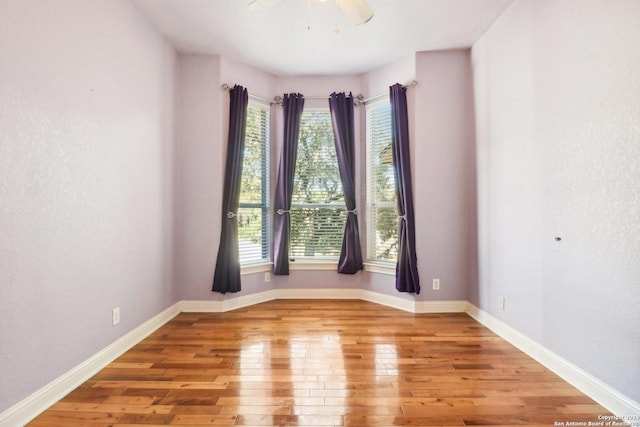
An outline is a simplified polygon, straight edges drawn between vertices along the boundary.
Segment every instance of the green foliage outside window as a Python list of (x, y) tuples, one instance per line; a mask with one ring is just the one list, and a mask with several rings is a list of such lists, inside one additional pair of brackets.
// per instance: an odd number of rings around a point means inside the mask
[(238, 238), (240, 250), (240, 263), (245, 264), (269, 260), (269, 183), (269, 108), (249, 105), (247, 113), (247, 119), (245, 131), (245, 145), (240, 196), (240, 205), (237, 218), (238, 224)]
[(389, 104), (383, 104), (369, 108), (367, 112), (367, 126), (368, 130), (367, 145), (367, 186), (368, 234), (368, 260), (394, 262), (397, 257), (397, 249), (398, 217), (397, 211), (394, 169), (392, 156), (391, 113)]
[[(330, 112), (324, 111), (304, 111), (301, 125), (295, 174), (291, 213), (290, 255), (292, 259), (313, 259), (336, 260), (340, 253), (346, 216), (346, 208), (338, 168)], [(270, 261), (269, 158), (269, 108), (249, 104), (248, 110), (243, 168), (238, 216), (238, 232), (241, 265), (253, 263)], [(368, 260), (393, 262), (396, 258), (398, 222), (396, 202), (394, 168), (392, 163), (391, 146), (390, 105), (384, 104), (367, 110), (367, 222)]]
[(303, 113), (300, 132), (292, 202), (290, 252), (292, 259), (297, 257), (333, 259), (339, 257), (346, 216), (344, 198), (337, 163), (331, 119), (329, 111), (310, 111)]

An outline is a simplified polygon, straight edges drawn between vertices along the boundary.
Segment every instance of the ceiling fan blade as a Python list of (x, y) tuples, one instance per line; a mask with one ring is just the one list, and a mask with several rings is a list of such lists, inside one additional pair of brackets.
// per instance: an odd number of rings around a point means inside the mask
[(249, 10), (253, 11), (256, 10), (263, 10), (268, 8), (272, 6), (281, 1), (282, 0), (249, 0), (248, 4)]
[(372, 19), (374, 13), (365, 0), (337, 0), (340, 6), (345, 14), (354, 24), (359, 25), (366, 23)]

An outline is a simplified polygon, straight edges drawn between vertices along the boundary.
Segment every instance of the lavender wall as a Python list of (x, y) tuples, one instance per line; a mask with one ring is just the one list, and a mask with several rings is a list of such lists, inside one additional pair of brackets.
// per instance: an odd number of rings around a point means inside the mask
[[(474, 126), (472, 75), (469, 50), (445, 51), (421, 52), (363, 76), (363, 85), (369, 97), (389, 92), (389, 85), (397, 82), (407, 83), (415, 79), (419, 85), (407, 91), (409, 115), (415, 205), (418, 263), (422, 292), (419, 297), (395, 292), (394, 276), (366, 272), (363, 281), (363, 288), (421, 301), (438, 300), (466, 300), (470, 285), (475, 283), (475, 250), (470, 250), (475, 235)], [(441, 279), (441, 291), (432, 291), (432, 278)], [(361, 126), (366, 128), (363, 120)]]
[[(423, 300), (467, 300), (469, 286), (474, 282), (473, 272), (475, 253), (468, 250), (475, 234), (475, 190), (473, 185), (474, 145), (475, 141), (474, 124), (472, 74), (469, 50), (451, 50), (447, 51), (421, 52), (416, 54), (416, 78), (419, 83), (417, 87), (409, 90), (414, 106), (413, 166), (418, 266), (423, 291), (419, 298)], [(440, 291), (432, 290), (432, 278), (440, 278)]]
[(221, 90), (220, 69), (220, 58), (216, 56), (202, 56), (178, 55), (178, 108), (177, 117), (179, 156), (179, 197), (177, 210), (179, 215), (177, 272), (179, 279), (176, 285), (180, 299), (219, 299), (220, 294), (211, 293), (213, 273), (220, 234), (221, 208), (224, 164), (223, 151), (222, 106), (225, 93)]
[(396, 83), (408, 83), (416, 78), (416, 54), (411, 54), (395, 62), (366, 73), (361, 76), (362, 93), (368, 97), (372, 97), (389, 93), (389, 86)]
[[(472, 302), (636, 401), (640, 401), (640, 293), (638, 289), (640, 273), (640, 84), (640, 3), (634, 0), (568, 0), (556, 1), (516, 0), (472, 49), (477, 119), (478, 214), (480, 275), (478, 291), (471, 293)], [(506, 311), (498, 309), (498, 296), (506, 297)]]
[(248, 88), (250, 93), (269, 98), (274, 96), (274, 77), (254, 68), (217, 56), (178, 55), (178, 85), (179, 89), (178, 112), (179, 175), (180, 198), (178, 205), (180, 218), (177, 290), (181, 300), (222, 300), (272, 289), (276, 283), (264, 283), (264, 274), (260, 273), (243, 276), (241, 293), (220, 295), (211, 291), (213, 275), (219, 243), (225, 155), (227, 140), (229, 97), (221, 88), (223, 83), (231, 85), (240, 84)]
[[(46, 2), (23, 0), (0, 2), (0, 201), (0, 311), (3, 317), (0, 336), (0, 412), (7, 409), (174, 303), (173, 275), (174, 243), (174, 52), (129, 2), (123, 0)], [(121, 324), (111, 326), (111, 308), (121, 308)]]

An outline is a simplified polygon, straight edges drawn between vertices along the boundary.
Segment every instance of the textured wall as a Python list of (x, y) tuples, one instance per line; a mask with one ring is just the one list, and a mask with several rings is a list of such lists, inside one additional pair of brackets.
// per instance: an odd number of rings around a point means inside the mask
[(179, 191), (178, 214), (180, 218), (179, 235), (178, 271), (179, 279), (177, 286), (180, 299), (217, 299), (219, 295), (211, 292), (212, 280), (220, 233), (221, 210), (224, 163), (223, 153), (222, 106), (224, 92), (221, 90), (220, 73), (220, 58), (213, 56), (200, 56), (178, 55), (178, 113), (177, 117), (179, 154)]
[[(452, 50), (448, 51), (422, 52), (416, 54), (416, 78), (420, 84), (407, 92), (413, 98), (414, 114), (411, 126), (415, 129), (412, 144), (414, 148), (413, 165), (418, 265), (423, 293), (419, 297), (424, 300), (467, 300), (475, 254), (468, 251), (472, 237), (475, 233), (475, 222), (471, 220), (475, 212), (475, 190), (472, 184), (473, 169), (474, 125), (472, 74), (469, 50)], [(432, 290), (432, 278), (440, 278), (440, 291)]]
[[(473, 47), (473, 56), (477, 121), (478, 207), (480, 286), (471, 296), (473, 302), (633, 399), (640, 402), (640, 243), (640, 81), (640, 2), (629, 0), (598, 1), (594, 0), (517, 0)], [(498, 296), (506, 296), (506, 311), (498, 309)]]
[[(0, 413), (64, 373), (175, 302), (173, 293), (174, 95), (175, 53), (128, 2), (119, 0), (50, 2), (24, 0), (0, 2), (0, 305)], [(111, 326), (111, 308), (121, 307), (121, 324)]]
[(179, 213), (180, 217), (178, 266), (179, 278), (177, 289), (181, 299), (192, 300), (222, 300), (272, 289), (275, 284), (275, 280), (266, 285), (263, 273), (242, 276), (242, 291), (237, 294), (219, 294), (211, 291), (220, 235), (221, 209), (228, 128), (229, 95), (220, 88), (222, 84), (241, 84), (253, 94), (268, 98), (273, 96), (274, 77), (248, 66), (216, 56), (179, 55), (178, 85), (179, 89), (178, 135), (180, 175), (179, 186), (180, 190)]

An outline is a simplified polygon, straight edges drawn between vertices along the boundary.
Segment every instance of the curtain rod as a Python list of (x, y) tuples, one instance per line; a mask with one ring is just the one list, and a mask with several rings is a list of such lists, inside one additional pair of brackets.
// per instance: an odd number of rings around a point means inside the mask
[[(365, 99), (361, 100), (360, 104), (366, 104), (372, 101), (380, 99), (389, 95), (388, 93), (384, 93), (386, 94), (381, 94)], [(415, 87), (419, 84), (417, 80), (412, 80), (412, 81), (402, 86), (404, 89)]]
[[(271, 105), (275, 104), (274, 100), (270, 100), (266, 98), (251, 94), (248, 94), (249, 98), (267, 103)], [(233, 87), (225, 83), (220, 87), (225, 91), (230, 91)]]
[[(362, 104), (363, 104), (364, 97), (361, 93), (357, 95), (353, 96), (354, 100), (354, 106), (358, 106)], [(329, 96), (304, 96), (304, 99), (315, 100), (328, 100), (332, 98)], [(281, 106), (283, 103), (283, 97), (277, 95), (274, 99), (274, 104)]]
[[(388, 94), (382, 94), (378, 95), (365, 99), (362, 94), (357, 94), (359, 95), (354, 96), (354, 105), (357, 106), (364, 105), (372, 101), (379, 99), (383, 97), (388, 96)], [(253, 99), (267, 103), (270, 105), (274, 105), (283, 106), (283, 96), (277, 96), (270, 100), (266, 98), (251, 94), (247, 95)], [(409, 88), (417, 86), (419, 84), (415, 79), (407, 84), (403, 85), (403, 88)], [(304, 99), (330, 99), (330, 96), (305, 96)], [(224, 91), (229, 91), (233, 88), (226, 83), (221, 86)]]
[[(283, 96), (277, 96), (270, 100), (266, 98), (251, 94), (248, 94), (249, 98), (261, 101), (267, 103), (271, 105), (283, 106)], [(363, 95), (359, 94), (359, 95), (354, 96), (354, 105), (360, 105), (364, 99)], [(304, 96), (305, 99), (315, 99), (326, 100), (330, 99), (330, 96)], [(230, 91), (233, 87), (226, 83), (221, 86), (224, 91)]]

